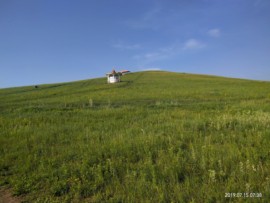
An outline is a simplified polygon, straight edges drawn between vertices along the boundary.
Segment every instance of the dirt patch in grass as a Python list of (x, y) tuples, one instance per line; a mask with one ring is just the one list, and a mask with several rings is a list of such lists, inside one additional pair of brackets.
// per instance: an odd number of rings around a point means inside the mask
[(2, 188), (0, 188), (0, 203), (20, 203), (24, 200), (21, 199), (23, 198), (17, 197), (12, 196), (12, 194), (10, 190)]

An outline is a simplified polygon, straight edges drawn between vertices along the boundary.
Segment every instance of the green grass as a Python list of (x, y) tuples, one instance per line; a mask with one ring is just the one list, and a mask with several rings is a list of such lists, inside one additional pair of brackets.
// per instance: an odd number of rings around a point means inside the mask
[[(11, 188), (14, 195), (23, 195), (26, 202), (240, 202), (269, 202), (270, 195), (270, 82), (264, 82), (198, 75), (163, 72), (140, 72), (124, 75), (120, 84), (106, 84), (105, 78), (58, 84), (14, 88), (0, 89), (0, 186)], [(261, 193), (263, 198), (225, 198), (225, 193)]]

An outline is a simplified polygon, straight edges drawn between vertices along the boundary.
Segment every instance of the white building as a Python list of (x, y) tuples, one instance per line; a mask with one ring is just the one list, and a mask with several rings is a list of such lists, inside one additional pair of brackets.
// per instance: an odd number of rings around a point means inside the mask
[(108, 73), (106, 74), (107, 78), (107, 82), (110, 83), (117, 83), (121, 81), (121, 74), (122, 76), (121, 72), (118, 72), (118, 73), (114, 70), (110, 73)]

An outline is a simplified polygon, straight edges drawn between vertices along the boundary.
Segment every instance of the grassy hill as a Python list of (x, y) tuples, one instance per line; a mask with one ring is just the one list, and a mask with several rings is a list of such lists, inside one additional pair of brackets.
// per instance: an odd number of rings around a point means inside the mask
[[(252, 202), (257, 201), (268, 202), (270, 197), (270, 82), (254, 81), (208, 76), (163, 72), (140, 72), (124, 75), (120, 84), (106, 84), (106, 79), (102, 78), (68, 83), (24, 87), (0, 89), (0, 186), (11, 188), (14, 195), (22, 195), (26, 201), (33, 202), (208, 202), (243, 201)], [(228, 193), (238, 193), (243, 196), (228, 198)], [(242, 197), (247, 194), (251, 196), (263, 196), (261, 197)]]

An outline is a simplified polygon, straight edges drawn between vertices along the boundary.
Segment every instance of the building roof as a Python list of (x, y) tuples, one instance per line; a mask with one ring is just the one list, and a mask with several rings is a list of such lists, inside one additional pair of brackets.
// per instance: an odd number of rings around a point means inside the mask
[(111, 73), (107, 73), (106, 76), (120, 76), (123, 74), (121, 72), (117, 72), (113, 69)]
[(126, 70), (123, 70), (119, 72), (123, 73), (127, 73), (131, 71)]

